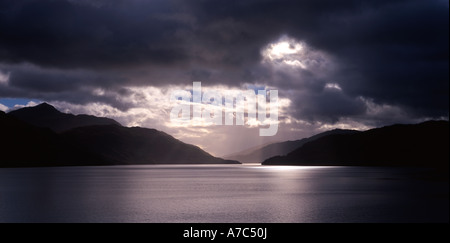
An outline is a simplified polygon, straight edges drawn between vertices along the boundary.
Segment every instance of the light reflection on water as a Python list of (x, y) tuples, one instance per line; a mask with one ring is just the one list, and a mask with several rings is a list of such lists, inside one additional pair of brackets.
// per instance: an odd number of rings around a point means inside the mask
[(151, 165), (129, 166), (40, 168), (22, 168), (0, 169), (0, 222), (224, 222), (240, 222), (244, 223), (263, 222), (448, 222), (448, 181), (425, 180), (421, 177), (426, 169), (402, 168), (270, 166), (251, 165)]

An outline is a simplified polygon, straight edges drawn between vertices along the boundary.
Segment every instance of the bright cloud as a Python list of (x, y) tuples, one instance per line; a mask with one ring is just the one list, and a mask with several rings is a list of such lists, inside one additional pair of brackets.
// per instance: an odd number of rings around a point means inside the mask
[(9, 107), (6, 106), (0, 103), (0, 111), (4, 111), (5, 112), (9, 110)]
[[(163, 88), (157, 87), (126, 87), (127, 92), (122, 93), (108, 90), (94, 89), (92, 95), (110, 96), (121, 102), (126, 102), (132, 105), (132, 108), (125, 110), (118, 109), (109, 104), (98, 102), (93, 102), (82, 105), (58, 101), (49, 101), (60, 110), (64, 112), (76, 114), (87, 114), (104, 117), (108, 117), (116, 120), (125, 126), (136, 126), (154, 128), (165, 132), (187, 143), (191, 143), (199, 146), (214, 154), (225, 154), (238, 150), (244, 146), (255, 146), (260, 142), (259, 133), (260, 128), (267, 129), (271, 123), (280, 126), (282, 122), (275, 121), (269, 116), (270, 110), (277, 106), (280, 120), (288, 116), (289, 107), (292, 101), (286, 97), (279, 97), (276, 103), (269, 102), (269, 97), (267, 97), (267, 103), (260, 108), (266, 110), (266, 119), (248, 119), (248, 108), (235, 103), (233, 108), (225, 106), (225, 97), (232, 96), (242, 91), (250, 92), (254, 94), (255, 90), (248, 90), (246, 85), (243, 86), (242, 90), (223, 86), (206, 86), (202, 87), (202, 94), (215, 90), (222, 98), (219, 104), (208, 104), (210, 103), (196, 104), (201, 107), (202, 111), (206, 111), (213, 106), (217, 105), (223, 113), (223, 117), (227, 114), (233, 116), (233, 125), (218, 125), (203, 119), (194, 118), (191, 111), (189, 123), (181, 124), (171, 122), (170, 113), (174, 105), (170, 100), (170, 94), (176, 90), (184, 90), (188, 92), (192, 92), (192, 85), (180, 86), (171, 85)], [(245, 125), (236, 125), (235, 116), (236, 107), (245, 111)], [(223, 144), (233, 144), (239, 138), (246, 142), (236, 147), (232, 146), (223, 146)], [(187, 104), (187, 106), (192, 106), (192, 96)], [(265, 138), (264, 140), (271, 141), (275, 141), (275, 139)], [(233, 133), (235, 137), (229, 137), (229, 133)], [(222, 141), (221, 145), (215, 141)], [(276, 141), (280, 140), (278, 135)], [(271, 87), (264, 87), (269, 90)]]
[(4, 72), (0, 70), (0, 85), (7, 85), (9, 81), (10, 73), (8, 72)]
[(295, 54), (299, 54), (304, 48), (302, 44), (302, 43), (297, 42), (293, 39), (287, 39), (287, 37), (282, 38), (284, 39), (276, 43), (270, 44), (269, 45), (265, 52), (266, 57), (267, 57), (272, 60), (283, 58), (287, 56)]
[(29, 101), (28, 103), (24, 105), (18, 104), (14, 105), (11, 109), (11, 110), (15, 110), (26, 107), (32, 107), (37, 105), (41, 103), (42, 102)]
[(294, 68), (309, 69), (314, 69), (323, 67), (330, 64), (330, 58), (324, 53), (318, 50), (313, 49), (305, 43), (289, 37), (287, 36), (282, 36), (277, 42), (271, 43), (262, 49), (261, 53), (263, 58), (261, 62), (275, 66), (285, 66)]
[(335, 83), (327, 83), (325, 86), (326, 89), (333, 89), (337, 90), (342, 91), (342, 89), (339, 84)]

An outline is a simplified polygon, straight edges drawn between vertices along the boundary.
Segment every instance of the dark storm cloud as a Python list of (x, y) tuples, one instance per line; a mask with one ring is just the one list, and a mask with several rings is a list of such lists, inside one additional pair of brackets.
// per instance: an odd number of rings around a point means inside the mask
[(323, 15), (355, 8), (355, 3), (351, 1), (337, 4), (332, 1), (317, 3), (305, 1), (164, 1), (93, 1), (94, 4), (76, 4), (78, 1), (27, 0), (23, 1), (12, 1), (2, 4), (1, 27), (3, 36), (0, 40), (2, 61), (21, 62), (26, 61), (45, 66), (53, 66), (61, 68), (114, 68), (147, 63), (171, 65), (180, 62), (189, 62), (193, 60), (217, 66), (246, 64), (258, 61), (261, 46), (276, 39), (283, 32), (302, 35), (302, 38), (310, 39), (308, 36), (317, 31)]
[[(158, 85), (186, 83), (201, 79), (203, 85), (218, 84), (237, 86), (243, 83), (262, 83), (290, 92), (283, 92), (293, 101), (292, 114), (301, 119), (336, 121), (342, 117), (362, 116), (367, 112), (360, 97), (369, 98), (379, 105), (389, 104), (397, 106), (418, 117), (448, 116), (449, 84), (448, 64), (449, 18), (448, 1), (397, 0), (347, 1), (248, 0), (244, 1), (204, 0), (193, 1), (185, 0), (76, 1), (26, 0), (16, 1), (9, 0), (0, 2), (0, 63), (4, 64), (3, 72), (10, 72), (9, 87), (0, 86), (0, 93), (15, 92), (62, 99), (77, 103), (83, 103), (97, 99), (118, 107), (129, 107), (112, 98), (94, 97), (85, 91), (90, 87), (101, 87), (113, 90), (129, 85)], [(273, 69), (261, 64), (261, 49), (279, 39), (283, 35), (287, 35), (329, 55), (334, 63), (334, 70), (301, 70)], [(22, 67), (23, 63), (30, 63), (45, 71), (40, 72), (27, 71), (23, 68), (7, 68), (16, 65)], [(343, 90), (333, 92), (323, 88), (326, 83), (337, 83)], [(71, 92), (67, 99), (62, 93)]]
[(10, 5), (3, 3), (0, 24), (2, 31), (0, 59), (9, 62), (31, 62), (39, 65), (62, 68), (112, 68), (125, 65), (126, 66), (149, 62), (160, 64), (171, 64), (184, 58), (183, 51), (177, 46), (177, 42), (172, 33), (182, 23), (158, 18), (158, 14), (167, 11), (165, 1), (154, 1), (152, 6), (147, 5), (141, 8), (132, 4), (129, 6), (119, 5), (99, 7), (77, 4), (65, 1), (10, 1)]
[[(344, 33), (336, 35), (335, 41), (342, 44), (342, 50), (335, 46), (332, 50), (345, 64), (336, 77), (342, 86), (350, 95), (372, 97), (375, 102), (393, 104), (411, 108), (422, 115), (433, 116), (448, 115), (449, 84), (448, 67), (448, 33), (448, 2), (440, 1), (433, 2), (427, 1), (410, 1), (403, 3), (393, 3), (374, 10), (367, 10), (361, 14), (346, 17), (346, 20), (354, 24), (340, 30)], [(347, 34), (353, 31), (353, 35)]]
[(347, 96), (339, 90), (332, 89), (328, 89), (321, 92), (315, 93), (314, 92), (302, 93), (292, 98), (295, 105), (292, 111), (294, 116), (307, 121), (319, 121), (329, 123), (334, 123), (338, 122), (340, 118), (349, 117), (358, 117), (366, 113), (366, 104), (361, 99), (353, 98)]
[[(126, 96), (130, 94), (127, 88), (124, 88), (119, 85), (123, 80), (119, 77), (113, 75), (111, 76), (94, 72), (74, 70), (76, 71), (39, 68), (32, 65), (0, 65), (0, 72), (4, 74), (3, 70), (8, 70), (9, 77), (7, 85), (0, 85), (0, 97), (14, 98), (15, 97), (26, 97), (32, 99), (51, 101), (65, 101), (71, 103), (85, 105), (91, 103), (97, 102), (109, 104), (121, 110), (126, 110), (132, 107), (130, 102), (122, 101), (119, 96)], [(101, 89), (104, 94), (98, 96), (95, 91)], [(109, 86), (101, 85), (106, 78), (108, 82)]]

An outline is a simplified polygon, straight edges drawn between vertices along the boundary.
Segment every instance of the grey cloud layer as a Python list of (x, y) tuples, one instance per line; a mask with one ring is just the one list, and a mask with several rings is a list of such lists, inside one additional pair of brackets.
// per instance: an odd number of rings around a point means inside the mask
[[(379, 105), (390, 104), (408, 111), (412, 117), (427, 117), (448, 116), (449, 84), (448, 66), (449, 14), (448, 1), (397, 0), (381, 1), (285, 1), (281, 0), (211, 1), (167, 0), (147, 1), (57, 1), (9, 0), (0, 2), (0, 71), (11, 73), (8, 86), (0, 86), (0, 96), (16, 96), (65, 101), (82, 104), (97, 100), (125, 110), (130, 106), (113, 98), (91, 96), (86, 89), (98, 87), (119, 91), (130, 85), (142, 85), (163, 86), (169, 84), (184, 84), (201, 79), (203, 85), (216, 84), (238, 86), (244, 83), (263, 83), (280, 89), (281, 93), (293, 101), (291, 114), (300, 119), (336, 122), (339, 118), (365, 115), (366, 108), (360, 97), (370, 98)], [(332, 70), (301, 70), (273, 69), (261, 63), (261, 49), (269, 43), (276, 41), (283, 35), (287, 35), (329, 55), (335, 65)], [(342, 88), (341, 92), (324, 89), (325, 83), (337, 83)]]

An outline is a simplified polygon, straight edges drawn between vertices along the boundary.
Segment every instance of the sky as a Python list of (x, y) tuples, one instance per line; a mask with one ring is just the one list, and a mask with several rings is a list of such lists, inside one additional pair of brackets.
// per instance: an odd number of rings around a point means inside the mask
[[(371, 1), (297, 0), (244, 0), (240, 1), (206, 0), (1, 0), (0, 5), (0, 110), (6, 111), (47, 102), (65, 112), (111, 117), (124, 125), (154, 128), (165, 132), (187, 143), (195, 144), (213, 155), (221, 156), (270, 142), (298, 139), (336, 128), (363, 130), (398, 123), (415, 123), (431, 119), (449, 119), (449, 2), (445, 0), (375, 0)], [(175, 104), (169, 100), (173, 90), (192, 91), (194, 82), (201, 82), (202, 90), (236, 91), (255, 90), (278, 90), (278, 130), (275, 136), (259, 136), (260, 126), (252, 124), (226, 126), (193, 121), (184, 125), (174, 124), (170, 119), (170, 113)]]

